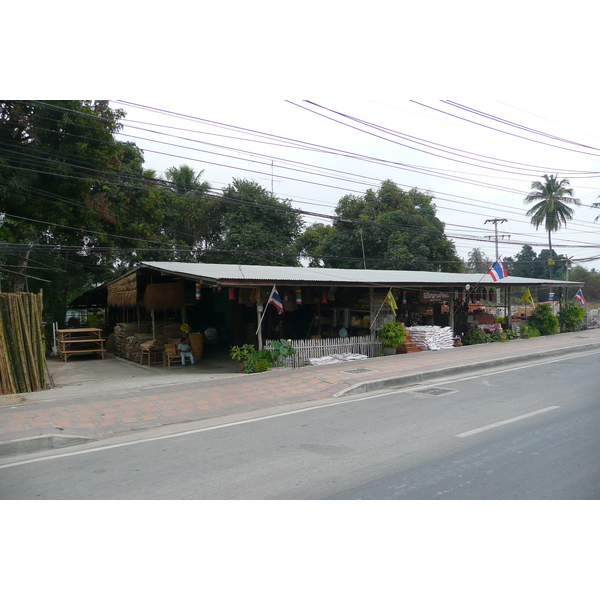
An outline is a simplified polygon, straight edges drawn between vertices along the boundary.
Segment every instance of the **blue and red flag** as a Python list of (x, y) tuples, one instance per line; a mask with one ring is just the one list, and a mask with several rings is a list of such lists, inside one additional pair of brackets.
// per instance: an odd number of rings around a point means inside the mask
[(269, 304), (274, 306), (277, 310), (280, 315), (283, 314), (284, 310), (282, 302), (276, 288), (274, 287), (272, 291), (270, 299), (268, 303)]
[(573, 299), (579, 302), (580, 306), (582, 306), (586, 304), (586, 300), (585, 299), (581, 287), (575, 295)]
[(488, 271), (493, 280), (493, 281), (497, 281), (506, 277), (507, 277), (507, 273), (504, 264), (501, 262), (495, 262), (492, 266)]

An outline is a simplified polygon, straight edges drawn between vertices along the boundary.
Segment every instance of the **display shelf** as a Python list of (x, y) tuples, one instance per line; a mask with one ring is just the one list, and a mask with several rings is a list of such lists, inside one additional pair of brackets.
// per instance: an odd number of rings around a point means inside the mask
[(66, 362), (69, 356), (77, 354), (99, 354), (104, 360), (105, 356), (105, 349), (104, 344), (107, 339), (102, 337), (102, 329), (94, 328), (79, 328), (75, 329), (56, 330), (58, 350), (63, 361)]

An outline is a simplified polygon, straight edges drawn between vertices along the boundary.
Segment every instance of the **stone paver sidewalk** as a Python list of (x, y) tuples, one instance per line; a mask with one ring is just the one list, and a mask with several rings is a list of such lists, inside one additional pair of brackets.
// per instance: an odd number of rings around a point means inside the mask
[(26, 438), (71, 436), (75, 438), (103, 439), (119, 433), (190, 421), (195, 421), (354, 393), (361, 393), (398, 385), (403, 385), (464, 371), (572, 352), (600, 349), (600, 330), (585, 331), (531, 339), (401, 355), (296, 369), (277, 369), (257, 374), (231, 376), (219, 379), (186, 377), (185, 381), (158, 377), (123, 382), (121, 388), (118, 381), (92, 382), (24, 395), (13, 400), (5, 398), (0, 406), (0, 455), (16, 452), (14, 442)]

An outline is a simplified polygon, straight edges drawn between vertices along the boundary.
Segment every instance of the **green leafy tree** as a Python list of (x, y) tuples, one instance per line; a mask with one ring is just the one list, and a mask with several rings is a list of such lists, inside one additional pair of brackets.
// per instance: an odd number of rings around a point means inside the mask
[[(0, 101), (0, 213), (5, 216), (0, 223), (2, 255), (19, 263), (21, 270), (47, 281), (30, 280), (44, 290), (45, 318), (63, 324), (65, 305), (85, 288), (102, 281), (118, 265), (121, 249), (130, 256), (141, 240), (156, 239), (163, 216), (144, 188), (141, 152), (134, 144), (119, 142), (114, 137), (121, 127), (122, 111), (112, 109), (107, 101)], [(13, 276), (5, 280), (5, 289), (19, 290), (26, 286), (24, 277)]]
[(224, 213), (222, 219), (219, 239), (206, 254), (206, 261), (213, 262), (243, 264), (284, 265), (295, 266), (299, 265), (293, 243), (302, 230), (302, 220), (299, 214), (293, 210), (289, 200), (281, 200), (256, 182), (234, 178), (232, 183), (223, 190)]
[(334, 227), (319, 223), (314, 223), (306, 228), (296, 239), (294, 243), (294, 250), (299, 256), (308, 260), (308, 267), (324, 267), (323, 254), (323, 245), (325, 240)]
[(179, 250), (173, 253), (172, 258), (178, 260), (203, 260), (206, 254), (220, 239), (223, 226), (222, 222), (226, 207), (224, 203), (215, 198), (210, 192), (210, 185), (206, 182), (200, 181), (204, 171), (197, 173), (190, 167), (184, 164), (179, 167), (172, 167), (166, 170), (165, 175), (168, 182), (169, 193), (163, 196), (162, 200), (165, 213), (163, 229), (166, 235)]
[(362, 196), (348, 195), (341, 198), (335, 211), (338, 218), (322, 244), (325, 266), (341, 268), (363, 268), (363, 259), (367, 268), (380, 269), (432, 270), (441, 269), (448, 272), (462, 271), (462, 260), (457, 256), (454, 244), (444, 235), (444, 224), (437, 218), (432, 196), (413, 189), (406, 192), (391, 180), (386, 180), (377, 191), (370, 189)]
[[(558, 231), (561, 226), (566, 226), (567, 222), (573, 218), (574, 211), (568, 204), (579, 205), (579, 200), (573, 197), (573, 190), (569, 187), (570, 183), (567, 179), (558, 180), (554, 175), (543, 175), (543, 181), (534, 181), (531, 185), (532, 192), (524, 199), (525, 203), (535, 203), (527, 213), (536, 229), (543, 224), (548, 234), (549, 250), (552, 257), (552, 247), (551, 232)], [(550, 277), (552, 277), (552, 269), (550, 269)]]

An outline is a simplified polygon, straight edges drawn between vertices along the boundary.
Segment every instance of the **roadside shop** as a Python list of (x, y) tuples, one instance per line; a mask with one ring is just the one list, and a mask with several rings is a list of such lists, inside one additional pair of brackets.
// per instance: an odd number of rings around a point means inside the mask
[(495, 330), (498, 316), (511, 316), (509, 290), (515, 287), (578, 286), (579, 282), (563, 282), (510, 277), (495, 282), (489, 274), (464, 274), (415, 271), (394, 271), (168, 262), (142, 262), (132, 270), (113, 281), (88, 291), (73, 302), (70, 309), (104, 315), (108, 351), (111, 343), (110, 336), (118, 333), (132, 348), (118, 347), (116, 353), (132, 360), (139, 360), (141, 351), (138, 346), (159, 340), (165, 341), (195, 334), (201, 337), (203, 351), (245, 344), (255, 344), (258, 348), (272, 339), (313, 340), (316, 353), (320, 352), (318, 340), (335, 340), (339, 348), (352, 352), (359, 346), (369, 356), (378, 356), (382, 348), (376, 333), (387, 320), (399, 320), (407, 326), (450, 328), (456, 335), (471, 322)]

